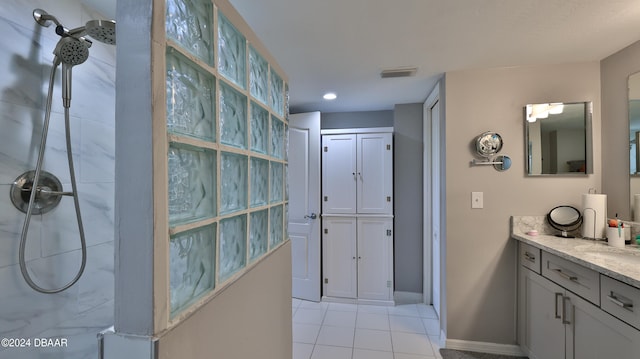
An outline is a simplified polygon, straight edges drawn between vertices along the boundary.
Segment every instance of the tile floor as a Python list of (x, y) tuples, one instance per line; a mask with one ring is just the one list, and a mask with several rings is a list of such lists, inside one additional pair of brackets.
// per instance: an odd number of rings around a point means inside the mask
[(294, 298), (292, 307), (293, 323), (293, 359), (432, 359), (441, 358), (438, 345), (439, 327), (437, 316), (432, 307), (422, 304), (405, 304), (392, 307), (320, 302), (320, 303), (304, 301)]

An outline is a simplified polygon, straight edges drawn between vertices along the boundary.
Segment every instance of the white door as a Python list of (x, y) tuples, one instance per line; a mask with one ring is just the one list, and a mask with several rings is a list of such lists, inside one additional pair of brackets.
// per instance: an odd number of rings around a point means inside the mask
[(320, 212), (320, 112), (307, 113), (290, 115), (289, 134), (288, 168), (289, 200), (289, 223), (288, 227), (289, 235), (292, 245), (292, 297), (314, 301), (320, 301), (320, 221), (318, 217)]
[(345, 135), (326, 135), (322, 136), (322, 163), (323, 213), (342, 214), (347, 214), (356, 213), (356, 182), (357, 178), (356, 167), (356, 134), (347, 134)]
[(355, 217), (331, 217), (323, 216), (323, 259), (324, 295), (329, 297), (356, 298), (358, 294), (357, 289), (358, 278), (357, 277), (357, 250), (356, 246), (357, 228)]
[(440, 303), (441, 295), (440, 291), (441, 285), (441, 257), (440, 234), (440, 213), (441, 209), (440, 204), (441, 199), (440, 170), (440, 124), (439, 120), (440, 116), (440, 108), (439, 101), (436, 101), (430, 109), (431, 125), (432, 129), (431, 133), (432, 139), (431, 144), (432, 184), (431, 193), (432, 237), (432, 253), (433, 283), (432, 287), (433, 305), (434, 309), (440, 318)]
[(441, 191), (440, 130), (440, 104), (438, 87), (436, 87), (425, 102), (423, 108), (423, 114), (424, 118), (423, 129), (424, 150), (423, 154), (424, 202), (424, 286), (425, 303), (431, 303), (439, 318), (440, 316), (441, 286), (441, 255), (440, 232)]
[(392, 150), (392, 133), (374, 133), (370, 134), (357, 134), (357, 141), (357, 212), (360, 213), (392, 214), (392, 197), (393, 193), (392, 176), (393, 173), (392, 162), (393, 155)]
[(391, 277), (392, 255), (392, 230), (393, 222), (392, 218), (373, 218), (361, 217), (357, 219), (357, 242), (358, 266), (357, 270), (358, 276), (358, 298), (362, 299), (379, 300), (387, 301), (391, 300), (391, 290), (392, 286)]

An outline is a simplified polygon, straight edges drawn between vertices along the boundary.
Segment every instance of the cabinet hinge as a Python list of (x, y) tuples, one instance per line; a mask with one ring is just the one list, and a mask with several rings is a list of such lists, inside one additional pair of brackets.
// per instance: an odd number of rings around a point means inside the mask
[(328, 146), (324, 146), (324, 152), (328, 152)]
[(325, 284), (328, 284), (328, 278), (325, 278), (324, 281)]
[(387, 144), (386, 147), (387, 150), (391, 150), (391, 145), (389, 144)]
[(325, 202), (328, 201), (328, 196), (324, 196), (324, 200)]
[(391, 196), (387, 196), (386, 198), (387, 202), (391, 202)]
[(326, 227), (324, 230), (324, 234), (328, 234), (328, 230)]
[(388, 229), (386, 231), (386, 235), (389, 236), (393, 235), (392, 234), (392, 230)]
[(387, 288), (391, 288), (392, 286), (392, 281), (387, 281)]

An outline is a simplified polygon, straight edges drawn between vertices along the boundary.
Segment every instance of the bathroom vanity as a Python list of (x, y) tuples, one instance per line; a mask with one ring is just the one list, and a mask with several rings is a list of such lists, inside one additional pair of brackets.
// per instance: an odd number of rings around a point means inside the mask
[[(545, 230), (544, 217), (511, 217), (511, 237), (518, 241), (517, 339), (522, 351), (532, 359), (577, 358), (604, 358), (631, 359), (640, 357), (640, 249), (633, 245), (623, 249), (610, 247), (605, 242), (575, 238), (561, 238), (543, 233), (553, 233)], [(535, 236), (525, 234), (533, 228), (542, 233)]]

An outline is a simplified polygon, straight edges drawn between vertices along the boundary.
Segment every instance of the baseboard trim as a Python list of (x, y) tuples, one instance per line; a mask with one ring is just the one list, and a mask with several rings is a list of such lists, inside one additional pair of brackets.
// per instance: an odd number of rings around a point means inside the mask
[(515, 356), (526, 356), (518, 345), (513, 345), (483, 342), (469, 341), (453, 339), (446, 339), (445, 348), (450, 349), (462, 350), (479, 352), (493, 354)]
[(394, 294), (394, 299), (397, 305), (398, 304), (413, 304), (422, 303), (423, 301), (423, 293), (410, 292), (400, 291), (395, 291)]

